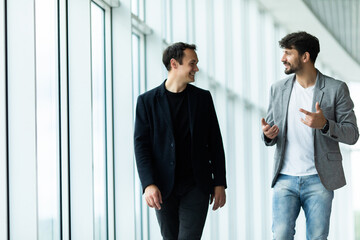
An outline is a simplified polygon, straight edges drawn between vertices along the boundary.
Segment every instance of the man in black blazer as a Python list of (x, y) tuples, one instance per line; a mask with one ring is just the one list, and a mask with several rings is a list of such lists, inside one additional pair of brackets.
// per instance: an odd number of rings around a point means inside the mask
[(188, 84), (195, 81), (195, 73), (199, 71), (197, 66), (198, 60), (196, 52), (196, 46), (179, 42), (168, 47), (163, 54), (163, 62), (168, 71), (168, 78), (159, 86), (139, 96), (137, 102), (134, 139), (135, 154), (138, 172), (142, 185), (145, 199), (149, 207), (155, 208), (163, 239), (201, 239), (209, 204), (213, 203), (213, 211), (225, 205), (226, 199), (225, 190), (226, 186), (225, 165), (225, 158), (222, 140), (216, 113), (210, 92)]

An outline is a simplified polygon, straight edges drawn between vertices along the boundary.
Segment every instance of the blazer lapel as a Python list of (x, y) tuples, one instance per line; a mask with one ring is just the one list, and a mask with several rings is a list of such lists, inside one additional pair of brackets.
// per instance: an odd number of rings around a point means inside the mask
[(173, 139), (174, 137), (173, 128), (170, 111), (169, 104), (166, 96), (165, 89), (165, 80), (163, 84), (160, 87), (159, 91), (157, 95), (157, 100), (163, 113), (163, 115), (167, 124), (167, 125), (170, 130), (171, 134), (170, 138)]
[(196, 95), (193, 90), (192, 86), (189, 84), (187, 85), (188, 91), (188, 105), (189, 113), (190, 131), (192, 137), (193, 135), (193, 131), (195, 120), (197, 118), (195, 118), (197, 106)]
[(325, 86), (325, 82), (322, 74), (318, 71), (317, 76), (316, 82), (314, 90), (313, 103), (312, 108), (312, 112), (316, 112), (316, 107), (315, 105), (318, 101), (321, 108), (321, 104), (324, 93), (322, 90)]
[(282, 90), (283, 90), (281, 106), (284, 114), (283, 118), (284, 120), (283, 125), (283, 129), (286, 129), (287, 121), (288, 108), (290, 100), (291, 93), (295, 79), (295, 77), (294, 77), (292, 78), (291, 78), (287, 81), (285, 83)]
[[(324, 93), (322, 90), (325, 86), (325, 82), (322, 74), (317, 69), (317, 77), (315, 85), (313, 99), (312, 108), (312, 112), (316, 112), (316, 102), (319, 102), (320, 107), (323, 105), (321, 105)], [(315, 136), (315, 130), (313, 127), (312, 132), (313, 136)]]

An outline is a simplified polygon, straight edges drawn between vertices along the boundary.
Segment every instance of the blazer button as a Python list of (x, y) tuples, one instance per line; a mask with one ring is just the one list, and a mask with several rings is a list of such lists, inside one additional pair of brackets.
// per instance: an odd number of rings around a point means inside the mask
[(174, 146), (174, 144), (172, 142), (171, 145), (172, 149)]
[(174, 165), (174, 162), (172, 161), (171, 160), (170, 165)]

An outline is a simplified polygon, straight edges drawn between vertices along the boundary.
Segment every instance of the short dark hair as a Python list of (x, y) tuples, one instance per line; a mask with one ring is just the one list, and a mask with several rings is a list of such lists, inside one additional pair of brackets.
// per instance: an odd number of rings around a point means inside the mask
[(299, 31), (301, 32), (297, 32), (291, 33), (282, 38), (279, 42), (279, 46), (282, 48), (295, 49), (299, 52), (300, 55), (302, 55), (306, 52), (308, 52), (313, 63), (315, 63), (317, 57), (320, 50), (319, 39), (314, 36), (303, 31)]
[(182, 60), (184, 56), (184, 50), (187, 49), (196, 50), (196, 45), (193, 44), (189, 44), (181, 42), (177, 42), (169, 46), (164, 50), (162, 59), (163, 63), (168, 71), (172, 70), (171, 69), (171, 67), (170, 60), (173, 58), (181, 64), (182, 64)]

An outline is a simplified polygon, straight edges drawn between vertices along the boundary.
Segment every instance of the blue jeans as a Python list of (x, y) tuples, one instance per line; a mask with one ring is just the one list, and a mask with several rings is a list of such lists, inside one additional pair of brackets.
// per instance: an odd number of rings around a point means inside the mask
[(329, 227), (332, 203), (334, 192), (326, 189), (322, 184), (317, 174), (316, 175), (302, 176), (290, 176), (280, 174), (274, 187), (273, 196), (273, 224), (272, 228), (274, 240), (290, 240), (294, 239), (295, 231), (295, 224), (301, 208), (302, 207), (304, 211), (306, 219), (306, 232), (307, 240), (326, 240), (329, 232)]

